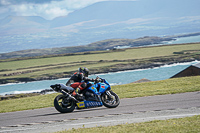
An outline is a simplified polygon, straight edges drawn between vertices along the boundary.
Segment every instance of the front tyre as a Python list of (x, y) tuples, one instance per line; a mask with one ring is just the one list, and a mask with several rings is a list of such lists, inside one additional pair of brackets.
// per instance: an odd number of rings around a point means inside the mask
[(116, 108), (120, 103), (120, 101), (118, 95), (112, 91), (108, 91), (104, 93), (101, 95), (101, 97), (103, 105), (109, 108)]
[(62, 95), (58, 95), (54, 100), (54, 106), (56, 109), (58, 111), (62, 113), (67, 113), (72, 112), (75, 108), (76, 105), (74, 101), (68, 98), (65, 97), (67, 96), (60, 94)]

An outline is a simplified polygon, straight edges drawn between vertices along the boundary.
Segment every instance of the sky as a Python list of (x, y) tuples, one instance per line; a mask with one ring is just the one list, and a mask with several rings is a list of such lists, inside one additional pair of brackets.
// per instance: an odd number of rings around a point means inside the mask
[[(124, 1), (122, 0), (0, 0), (0, 19), (2, 19), (9, 15), (16, 16), (40, 16), (48, 20), (52, 20), (53, 19), (60, 16), (65, 16), (71, 12), (85, 7), (95, 3), (97, 2), (106, 1)], [(136, 1), (134, 0), (125, 0), (128, 1)]]

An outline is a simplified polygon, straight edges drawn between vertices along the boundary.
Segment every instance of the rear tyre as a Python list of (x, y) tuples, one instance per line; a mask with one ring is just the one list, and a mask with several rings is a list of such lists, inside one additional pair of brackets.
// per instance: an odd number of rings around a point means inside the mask
[(56, 109), (58, 111), (62, 113), (67, 113), (72, 112), (75, 108), (76, 104), (75, 101), (72, 100), (61, 94), (62, 95), (58, 95), (54, 100), (54, 106)]
[(101, 98), (103, 105), (109, 108), (116, 108), (120, 103), (120, 101), (118, 95), (112, 91), (107, 92), (110, 94), (107, 94), (106, 92), (101, 95)]

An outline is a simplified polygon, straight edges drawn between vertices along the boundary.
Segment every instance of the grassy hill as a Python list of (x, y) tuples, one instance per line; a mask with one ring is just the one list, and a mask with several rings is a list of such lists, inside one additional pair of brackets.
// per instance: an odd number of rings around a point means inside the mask
[(125, 70), (129, 70), (145, 68), (158, 67), (158, 66), (168, 64), (180, 62), (184, 62), (196, 60), (200, 60), (200, 43), (193, 43), (191, 44), (172, 45), (164, 46), (150, 47), (136, 48), (132, 48), (120, 50), (98, 51), (78, 53), (70, 55), (66, 54), (60, 55), (37, 57), (12, 59), (0, 60), (0, 83), (21, 82), (33, 81), (37, 80), (50, 79), (62, 78), (71, 76), (80, 66), (84, 66), (88, 68), (91, 74), (98, 73), (113, 72)]
[(5, 53), (0, 54), (0, 59), (18, 58), (25, 57), (31, 57), (48, 55), (63, 54), (73, 54), (78, 52), (97, 51), (102, 50), (113, 49), (118, 46), (126, 46), (135, 47), (148, 45), (160, 43), (163, 41), (169, 41), (174, 39), (171, 37), (162, 37), (164, 38), (158, 37), (151, 37), (147, 36), (145, 37), (140, 38), (136, 39), (111, 39), (100, 41), (86, 45), (81, 46), (67, 47), (54, 48), (38, 49), (33, 49), (17, 51), (13, 52)]

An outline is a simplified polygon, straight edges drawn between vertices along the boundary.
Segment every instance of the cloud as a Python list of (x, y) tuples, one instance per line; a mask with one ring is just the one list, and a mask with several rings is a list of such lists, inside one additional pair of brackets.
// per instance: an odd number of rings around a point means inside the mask
[(66, 11), (68, 10), (58, 6), (56, 6), (52, 4), (22, 4), (20, 5), (14, 5), (10, 6), (10, 8), (11, 12), (15, 12), (17, 16), (40, 16), (46, 19), (52, 19), (59, 16), (67, 15), (70, 12)]
[[(93, 4), (97, 2), (104, 1), (114, 1), (112, 0), (33, 0), (29, 1), (25, 0), (0, 0), (0, 8), (1, 6), (4, 10), (0, 10), (0, 13), (4, 12), (5, 13), (9, 11), (11, 15), (26, 16), (40, 16), (44, 18), (49, 20), (54, 18), (56, 17), (68, 15), (69, 13), (74, 11), (75, 10), (86, 7), (87, 6)], [(4, 9), (8, 9), (6, 10)]]
[(24, 3), (39, 3), (37, 4), (42, 3), (48, 3), (52, 1), (62, 1), (60, 0), (0, 0), (0, 5), (4, 5), (15, 4), (19, 4), (17, 5)]
[(7, 5), (11, 4), (9, 1), (5, 0), (0, 0), (0, 5)]

